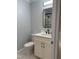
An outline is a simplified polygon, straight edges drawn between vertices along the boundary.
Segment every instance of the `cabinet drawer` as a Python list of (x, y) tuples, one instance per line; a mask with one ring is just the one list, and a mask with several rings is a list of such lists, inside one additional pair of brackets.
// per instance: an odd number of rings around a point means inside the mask
[(35, 36), (33, 37), (32, 38), (33, 42), (34, 40), (38, 40), (42, 38), (41, 37)]
[(41, 37), (41, 40), (45, 42), (51, 42), (51, 39), (47, 38)]

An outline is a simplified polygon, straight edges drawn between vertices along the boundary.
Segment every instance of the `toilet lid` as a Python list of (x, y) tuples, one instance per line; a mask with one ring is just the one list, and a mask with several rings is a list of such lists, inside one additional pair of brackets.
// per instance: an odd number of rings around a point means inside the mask
[(35, 44), (32, 42), (27, 42), (29, 43), (25, 43), (24, 46), (25, 47), (33, 46)]

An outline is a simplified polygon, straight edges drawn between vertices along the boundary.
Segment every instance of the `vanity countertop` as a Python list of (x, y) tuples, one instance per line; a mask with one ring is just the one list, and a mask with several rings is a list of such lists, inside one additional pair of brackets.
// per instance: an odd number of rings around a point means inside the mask
[(49, 38), (51, 39), (52, 38), (51, 34), (48, 34), (38, 33), (36, 34), (32, 34), (33, 36), (37, 36)]

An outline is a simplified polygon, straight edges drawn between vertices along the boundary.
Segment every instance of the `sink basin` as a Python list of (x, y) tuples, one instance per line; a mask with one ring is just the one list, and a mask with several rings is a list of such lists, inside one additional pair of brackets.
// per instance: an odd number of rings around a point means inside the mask
[(35, 36), (39, 36), (43, 37), (52, 38), (51, 35), (51, 34), (42, 33), (38, 33), (36, 34), (32, 34)]
[(52, 34), (41, 33), (38, 34), (45, 35), (50, 35)]
[(42, 33), (39, 34), (43, 35), (47, 35), (48, 34)]
[(51, 34), (41, 33), (39, 33), (39, 35), (44, 36), (51, 36)]

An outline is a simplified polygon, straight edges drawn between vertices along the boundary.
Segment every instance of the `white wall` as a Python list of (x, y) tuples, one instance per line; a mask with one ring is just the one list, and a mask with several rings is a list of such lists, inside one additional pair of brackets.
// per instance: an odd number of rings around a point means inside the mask
[(40, 2), (36, 1), (31, 3), (31, 10), (32, 14), (31, 12), (32, 16), (32, 19), (31, 17), (32, 21), (32, 31), (33, 35), (35, 33), (41, 32), (40, 31), (42, 28), (42, 22), (41, 24), (42, 20), (42, 16), (41, 12), (42, 12), (41, 8), (41, 4), (40, 0), (38, 1)]
[(24, 47), (24, 43), (25, 43), (29, 41), (30, 41), (31, 35), (31, 15), (30, 11), (31, 13), (30, 8), (29, 0), (17, 0), (17, 48), (18, 50)]
[(33, 35), (34, 33), (38, 33), (41, 32), (42, 28), (43, 30), (42, 21), (42, 14), (43, 2), (47, 1), (49, 0), (35, 0), (37, 1), (32, 1), (31, 5), (31, 9), (32, 19), (31, 17), (32, 21), (32, 31)]

